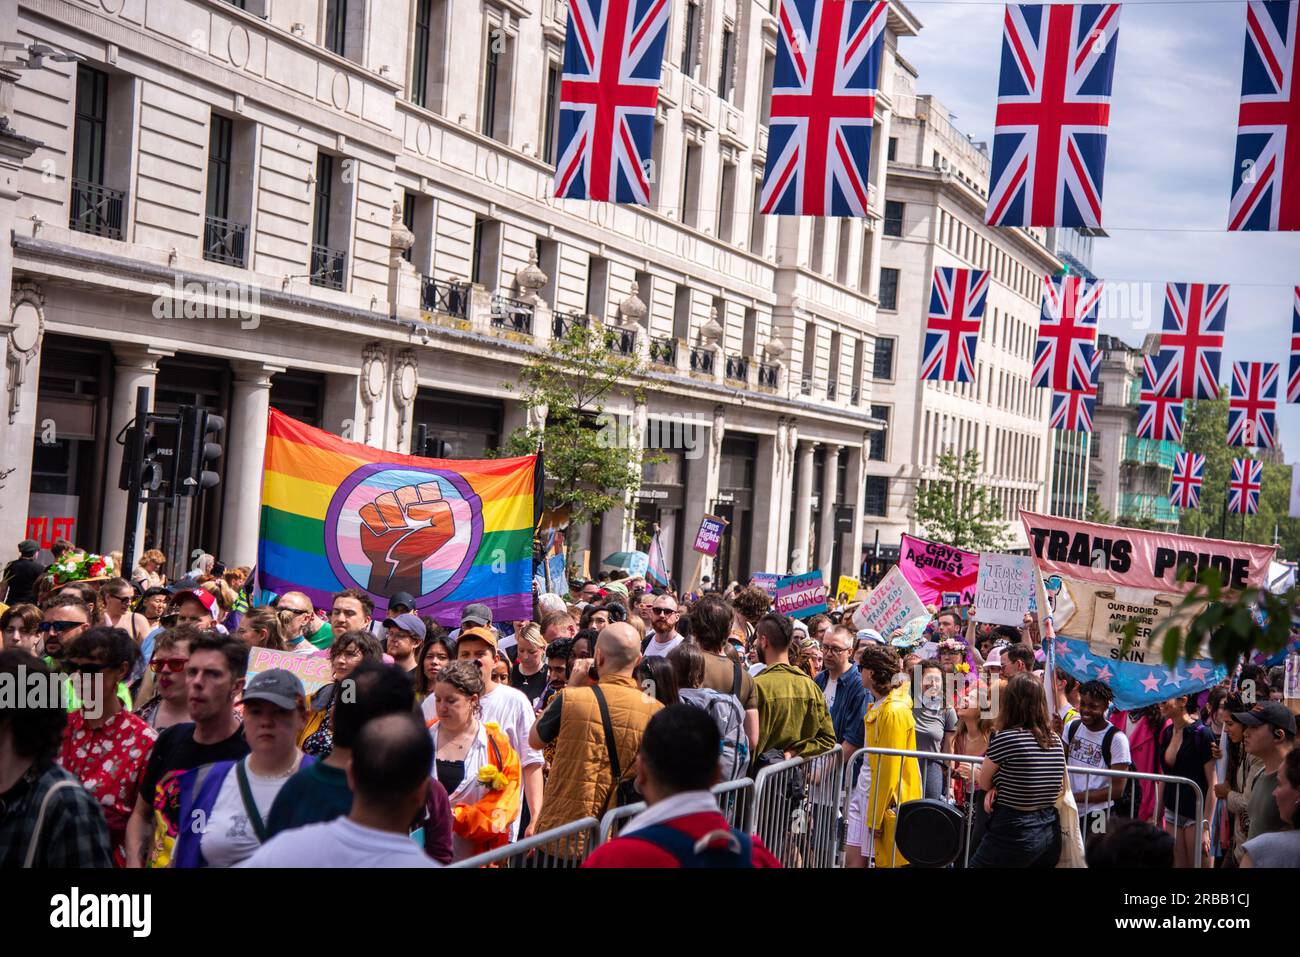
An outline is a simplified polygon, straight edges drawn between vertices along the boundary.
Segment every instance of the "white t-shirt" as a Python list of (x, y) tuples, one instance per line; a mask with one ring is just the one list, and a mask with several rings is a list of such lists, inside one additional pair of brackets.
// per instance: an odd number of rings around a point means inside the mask
[[(1108, 723), (1100, 732), (1092, 732), (1084, 726), (1081, 719), (1075, 719), (1066, 729), (1065, 739), (1068, 743), (1068, 756), (1067, 763), (1069, 767), (1102, 768), (1106, 767), (1102, 746), (1105, 735), (1112, 726)], [(1121, 731), (1115, 730), (1110, 745), (1110, 766), (1131, 764), (1132, 759), (1128, 737)], [(1070, 789), (1076, 793), (1110, 785), (1115, 779), (1107, 776), (1070, 772)], [(1079, 812), (1103, 810), (1112, 806), (1113, 801), (1109, 799), (1102, 802), (1080, 805)]]
[(440, 867), (439, 863), (431, 858), (407, 836), (362, 826), (344, 816), (325, 823), (311, 824), (279, 833), (237, 867), (301, 868), (353, 868)]
[[(219, 790), (201, 838), (201, 851), (204, 859), (210, 867), (230, 867), (247, 858), (259, 848), (260, 844), (243, 803), (238, 783), (237, 768), (232, 767), (225, 777)], [(254, 773), (250, 768), (247, 775), (254, 802), (264, 823), (269, 816), (274, 800), (289, 776), (270, 778)]]
[(751, 677), (755, 677), (763, 671), (766, 667), (765, 663), (760, 662), (748, 666), (748, 670)]
[[(507, 685), (497, 684), (491, 693), (480, 698), (481, 720), (485, 723), (494, 722), (498, 724), (519, 756), (522, 770), (534, 765), (543, 765), (544, 758), (541, 752), (530, 747), (528, 743), (529, 735), (535, 716), (531, 703), (523, 692)], [(518, 839), (519, 821), (517, 817), (511, 826), (510, 840)]]
[(838, 685), (838, 678), (832, 675), (828, 675), (827, 683), (823, 691), (826, 704), (828, 710), (832, 707), (836, 696)]
[(642, 654), (646, 657), (665, 657), (685, 639), (682, 635), (676, 634), (673, 639), (665, 644), (658, 641), (657, 637), (652, 639)]

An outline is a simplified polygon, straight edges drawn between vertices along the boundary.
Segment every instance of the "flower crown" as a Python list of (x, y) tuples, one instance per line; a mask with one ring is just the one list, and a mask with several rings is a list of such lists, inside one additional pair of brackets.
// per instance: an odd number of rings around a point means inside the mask
[(965, 654), (967, 647), (965, 643), (957, 639), (951, 638), (945, 638), (938, 643), (938, 652), (956, 653)]
[(111, 557), (78, 552), (69, 554), (49, 568), (49, 572), (55, 588), (73, 582), (113, 577), (117, 575), (117, 569)]

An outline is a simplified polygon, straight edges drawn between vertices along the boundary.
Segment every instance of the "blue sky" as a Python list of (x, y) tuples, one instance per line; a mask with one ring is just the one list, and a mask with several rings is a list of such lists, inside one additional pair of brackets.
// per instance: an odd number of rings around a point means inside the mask
[[(1149, 283), (1153, 312), (1150, 331), (1158, 331), (1165, 281), (1227, 282), (1231, 284), (1222, 380), (1227, 381), (1231, 361), (1281, 361), (1280, 401), (1284, 396), (1293, 286), (1300, 283), (1300, 232), (1228, 233), (1225, 229), (1234, 153), (1245, 23), (1245, 2), (1148, 0), (1122, 6), (1104, 189), (1103, 225), (1111, 235), (1096, 241), (1094, 269), (1105, 281), (1132, 280)], [(899, 51), (918, 69), (918, 92), (934, 94), (955, 116), (956, 127), (978, 140), (992, 140), (1003, 14), (1001, 3), (904, 1), (924, 25), (919, 37), (902, 39)], [(1288, 462), (1300, 460), (1300, 406), (1279, 405), (1279, 431)], [(1103, 316), (1100, 329), (1137, 345), (1147, 330), (1135, 316)]]

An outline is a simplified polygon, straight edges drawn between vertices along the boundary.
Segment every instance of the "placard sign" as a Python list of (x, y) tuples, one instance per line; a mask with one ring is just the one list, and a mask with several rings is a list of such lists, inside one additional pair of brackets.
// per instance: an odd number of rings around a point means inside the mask
[(820, 569), (809, 572), (785, 577), (776, 582), (775, 612), (797, 618), (804, 618), (827, 611), (826, 592), (826, 585)]
[(1025, 615), (1029, 610), (1036, 586), (1035, 581), (1036, 567), (1033, 557), (984, 552), (980, 554), (974, 604), (975, 619), (980, 622), (1021, 627)]
[(717, 553), (722, 533), (727, 523), (723, 518), (706, 514), (702, 520), (698, 530), (693, 547), (694, 550), (704, 555), (713, 556)]
[(908, 581), (897, 566), (889, 571), (853, 615), (853, 625), (859, 629), (873, 629), (886, 638), (914, 618), (929, 615), (927, 610)]
[(298, 654), (258, 647), (250, 650), (246, 676), (250, 681), (256, 673), (276, 669), (289, 670), (301, 680), (308, 698), (321, 688), (333, 682), (333, 670), (328, 651), (320, 650), (310, 654)]

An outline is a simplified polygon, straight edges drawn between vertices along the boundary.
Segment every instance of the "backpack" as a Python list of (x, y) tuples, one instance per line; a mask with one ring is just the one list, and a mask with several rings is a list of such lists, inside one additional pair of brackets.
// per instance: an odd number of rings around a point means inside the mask
[[(1118, 817), (1139, 816), (1138, 805), (1134, 791), (1136, 783), (1135, 779), (1125, 779), (1125, 786), (1119, 798), (1115, 799), (1110, 810), (1111, 814)], [(1106, 769), (1111, 769), (1112, 742), (1119, 729), (1113, 725), (1108, 725), (1101, 744), (1103, 760)], [(1082, 719), (1075, 719), (1066, 728), (1067, 765), (1069, 749), (1077, 733), (1077, 729), (1082, 726)]]
[(740, 829), (718, 830), (705, 835), (697, 841), (689, 835), (666, 824), (659, 824), (639, 829), (623, 836), (645, 841), (652, 844), (673, 856), (681, 868), (707, 868), (730, 869), (753, 868), (751, 836)]
[(722, 781), (736, 780), (745, 776), (749, 763), (749, 743), (744, 728), (745, 712), (736, 696), (706, 688), (689, 688), (679, 690), (679, 700), (705, 711), (715, 721), (722, 738), (720, 761)]

